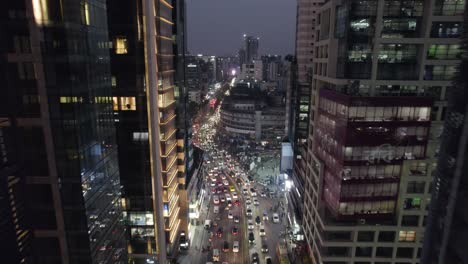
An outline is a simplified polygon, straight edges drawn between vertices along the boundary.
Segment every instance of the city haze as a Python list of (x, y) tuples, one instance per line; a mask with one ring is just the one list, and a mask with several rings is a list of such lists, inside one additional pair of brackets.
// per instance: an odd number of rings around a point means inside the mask
[(235, 1), (217, 0), (187, 0), (188, 49), (193, 55), (198, 53), (222, 56), (223, 55), (235, 55), (242, 44), (242, 38), (243, 34), (251, 35), (260, 37), (259, 54), (272, 54), (285, 55), (294, 53), (294, 46), (296, 17), (296, 1), (288, 0), (239, 0)]

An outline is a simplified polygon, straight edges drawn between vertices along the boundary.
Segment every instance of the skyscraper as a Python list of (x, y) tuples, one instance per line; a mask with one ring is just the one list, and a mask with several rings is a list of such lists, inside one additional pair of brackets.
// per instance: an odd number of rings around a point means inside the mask
[(244, 35), (245, 53), (245, 62), (243, 63), (252, 63), (254, 59), (255, 60), (259, 59), (258, 53), (259, 43), (259, 38), (257, 37)]
[[(159, 0), (144, 0), (130, 2), (108, 1), (109, 30), (113, 46), (111, 58), (115, 118), (117, 129), (123, 200), (129, 245), (129, 259), (136, 263), (144, 263), (148, 260), (157, 259), (161, 263), (166, 263), (166, 255), (173, 256), (175, 242), (183, 221), (182, 206), (179, 191), (179, 185), (184, 183), (184, 175), (179, 175), (179, 171), (184, 167), (184, 161), (178, 161), (178, 149), (176, 107), (176, 101), (184, 86), (181, 79), (177, 79), (178, 91), (175, 90), (175, 67), (177, 50), (174, 46), (173, 36), (174, 30), (173, 26), (177, 16), (175, 1)], [(183, 146), (179, 146), (179, 150), (183, 152)]]
[(306, 153), (301, 155), (306, 165), (300, 169), (305, 174), (304, 211), (303, 225), (310, 255), (316, 263), (332, 263), (389, 262), (419, 263), (428, 207), (430, 203), (431, 179), (437, 160), (439, 139), (446, 110), (446, 92), (452, 88), (451, 81), (460, 58), (458, 37), (460, 33), (464, 1), (395, 1), (379, 0), (375, 1), (328, 1), (321, 6), (317, 13), (317, 22), (315, 34), (309, 133)]
[[(468, 263), (468, 253), (466, 249), (468, 242), (468, 176), (466, 172), (468, 168), (467, 142), (468, 138), (468, 91), (467, 87), (468, 83), (466, 74), (468, 65), (466, 54), (467, 50), (465, 45), (462, 51), (462, 61), (455, 81), (455, 85), (449, 92), (447, 111), (438, 159), (437, 168), (434, 173), (432, 199), (424, 240), (423, 254), (420, 263), (436, 264), (451, 263)], [(465, 29), (461, 40), (466, 44), (468, 35)], [(463, 26), (466, 30), (468, 20), (465, 6), (465, 18)]]
[(240, 48), (242, 49), (239, 49), (238, 53), (239, 67), (243, 67), (241, 66), (246, 63), (246, 59), (245, 61), (246, 56), (246, 52), (244, 48)]
[(317, 17), (317, 12), (324, 0), (301, 0), (297, 2), (296, 29), (296, 47), (295, 51), (296, 57), (294, 62), (292, 74), (294, 75), (292, 86), (294, 106), (294, 119), (291, 123), (292, 127), (290, 132), (291, 142), (294, 147), (294, 163), (292, 175), (292, 180), (295, 184), (296, 191), (292, 191), (289, 196), (295, 212), (294, 221), (301, 222), (303, 214), (302, 211), (304, 197), (299, 194), (304, 192), (306, 173), (307, 140), (309, 136), (309, 130), (314, 128), (309, 126), (312, 86), (311, 82), (315, 36), (315, 29)]
[[(9, 234), (4, 241), (2, 235), (2, 263), (107, 263), (125, 260), (125, 243), (121, 218), (119, 173), (111, 92), (111, 78), (109, 64), (109, 51), (105, 3), (99, 0), (81, 1), (69, 0), (61, 2), (42, 0), (38, 1), (9, 1), (3, 9), (1, 61), (1, 78), (4, 84), (0, 98), (1, 144), (3, 158), (0, 167), (0, 190), (2, 219), (1, 232)], [(3, 249), (12, 250), (4, 255)]]
[(312, 71), (315, 36), (315, 32), (317, 20), (316, 16), (319, 8), (323, 4), (324, 0), (297, 0), (296, 35), (296, 53), (298, 68), (298, 79), (299, 83), (310, 83), (312, 75)]

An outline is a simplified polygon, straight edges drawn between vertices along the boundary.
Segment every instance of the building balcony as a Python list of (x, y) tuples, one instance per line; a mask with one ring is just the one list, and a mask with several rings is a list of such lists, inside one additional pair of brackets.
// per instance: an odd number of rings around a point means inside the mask
[(163, 158), (167, 158), (173, 151), (176, 148), (177, 144), (176, 140), (168, 140), (170, 141), (162, 142), (161, 143), (161, 153)]
[(169, 107), (174, 105), (176, 101), (177, 100), (159, 100), (158, 103), (158, 105), (160, 109)]
[(176, 163), (177, 159), (177, 155), (173, 154), (173, 155), (168, 156), (161, 159), (162, 167), (162, 171), (164, 172), (168, 172), (173, 166)]

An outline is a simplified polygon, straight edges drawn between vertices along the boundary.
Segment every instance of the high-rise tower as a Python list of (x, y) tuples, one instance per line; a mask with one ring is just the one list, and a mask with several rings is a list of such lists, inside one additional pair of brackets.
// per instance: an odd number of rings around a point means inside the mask
[(3, 83), (0, 100), (0, 147), (2, 155), (0, 166), (0, 200), (2, 244), (2, 263), (107, 263), (125, 260), (125, 242), (121, 218), (119, 173), (112, 102), (108, 36), (105, 1), (97, 0), (82, 1), (72, 0), (59, 1), (47, 0), (31, 1), (7, 1), (3, 9), (0, 36), (2, 40), (0, 77)]
[(464, 1), (390, 1), (384, 0), (354, 1), (326, 1), (317, 12), (314, 48), (309, 133), (307, 140), (307, 151), (302, 157), (306, 164), (303, 168), (305, 177), (304, 214), (303, 225), (311, 256), (316, 263), (333, 263), (390, 262), (419, 263), (432, 186), (432, 174), (436, 166), (443, 120), (446, 112), (446, 94), (452, 87), (452, 81), (460, 56), (458, 39), (461, 29)]
[(129, 259), (137, 263), (144, 262), (148, 259), (157, 259), (161, 263), (166, 263), (167, 259), (173, 256), (175, 242), (183, 220), (179, 190), (179, 185), (184, 183), (184, 177), (178, 173), (185, 166), (179, 167), (178, 154), (177, 123), (176, 113), (177, 97), (183, 87), (178, 79), (178, 90), (175, 89), (175, 61), (177, 53), (173, 37), (174, 25), (177, 21), (176, 2), (168, 0), (143, 0), (139, 1), (107, 1), (110, 35), (113, 45), (111, 56), (111, 66), (113, 86), (114, 117), (117, 129), (123, 200), (129, 245)]
[(258, 54), (259, 42), (259, 38), (257, 37), (244, 35), (245, 53), (245, 62), (243, 63), (252, 63), (254, 59), (255, 60), (260, 59), (259, 55)]

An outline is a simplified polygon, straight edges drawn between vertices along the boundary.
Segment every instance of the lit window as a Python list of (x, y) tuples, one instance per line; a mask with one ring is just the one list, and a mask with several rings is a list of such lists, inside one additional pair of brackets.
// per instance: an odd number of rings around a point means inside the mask
[(77, 102), (81, 103), (83, 102), (83, 98), (81, 97), (72, 96), (74, 97), (67, 96), (69, 97), (65, 96), (61, 96), (63, 97), (60, 97), (60, 103), (64, 104), (67, 103), (79, 103)]
[(119, 109), (118, 97), (113, 97), (112, 100), (113, 105), (113, 109), (114, 111), (118, 111)]
[(121, 37), (115, 37), (115, 53), (118, 54), (127, 54), (128, 52), (128, 42), (126, 37), (119, 36)]
[(400, 231), (399, 234), (399, 241), (402, 242), (412, 242), (416, 241), (416, 232), (414, 231)]
[(112, 87), (116, 87), (117, 85), (117, 81), (115, 76), (112, 76), (111, 79), (111, 83)]
[(136, 110), (136, 102), (135, 97), (120, 97), (120, 110), (125, 110), (123, 111), (132, 110)]
[(89, 4), (87, 1), (83, 1), (81, 4), (81, 15), (82, 23), (85, 25), (90, 25)]
[(133, 132), (133, 141), (138, 142), (144, 141), (148, 141), (148, 132)]
[(32, 2), (33, 12), (34, 18), (37, 25), (47, 25), (50, 23), (49, 18), (49, 12), (47, 2), (46, 0), (33, 0)]
[(166, 203), (164, 203), (163, 215), (166, 217), (170, 216), (169, 215), (169, 205)]

